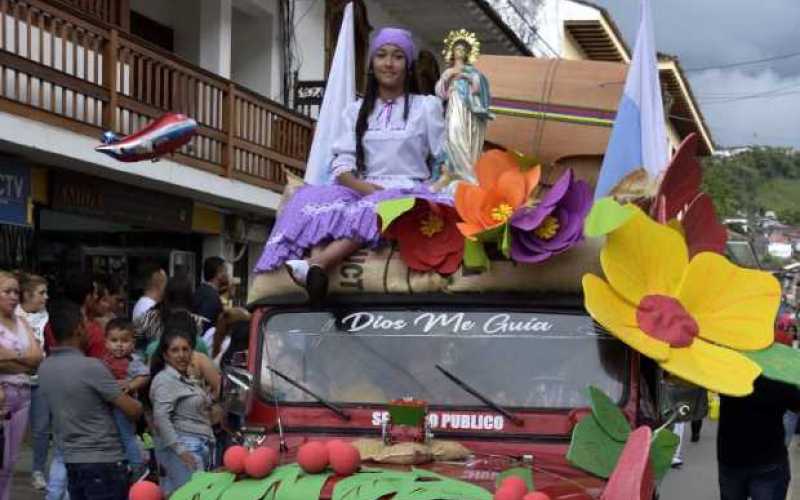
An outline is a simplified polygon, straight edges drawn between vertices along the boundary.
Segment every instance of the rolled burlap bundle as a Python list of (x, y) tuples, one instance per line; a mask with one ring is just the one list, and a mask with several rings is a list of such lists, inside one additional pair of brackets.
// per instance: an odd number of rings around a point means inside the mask
[(404, 442), (391, 445), (387, 445), (380, 439), (360, 439), (351, 443), (358, 449), (362, 459), (380, 463), (406, 465), (416, 465), (433, 461), (455, 461), (464, 460), (472, 454), (470, 450), (459, 443), (454, 441), (433, 440), (427, 444), (415, 442)]

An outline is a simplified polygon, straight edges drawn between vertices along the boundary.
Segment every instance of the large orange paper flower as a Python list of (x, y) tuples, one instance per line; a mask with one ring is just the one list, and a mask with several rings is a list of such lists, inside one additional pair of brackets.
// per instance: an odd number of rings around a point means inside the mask
[(612, 334), (641, 353), (657, 361), (662, 368), (695, 384), (720, 393), (736, 396), (751, 394), (753, 381), (761, 372), (760, 367), (739, 352), (764, 349), (773, 342), (773, 322), (780, 300), (780, 285), (769, 273), (739, 268), (717, 253), (703, 252), (689, 259), (686, 242), (678, 231), (654, 221), (637, 208), (631, 208), (635, 213), (627, 223), (610, 234), (601, 254), (601, 264), (608, 282), (592, 274), (584, 275), (583, 282), (586, 310)]
[(473, 238), (479, 233), (506, 224), (515, 210), (524, 204), (539, 182), (541, 170), (539, 166), (523, 171), (516, 160), (510, 153), (500, 150), (490, 150), (482, 155), (476, 165), (478, 185), (464, 182), (459, 183), (456, 190), (455, 201), (456, 209), (464, 222), (458, 224), (458, 228), (465, 237)]

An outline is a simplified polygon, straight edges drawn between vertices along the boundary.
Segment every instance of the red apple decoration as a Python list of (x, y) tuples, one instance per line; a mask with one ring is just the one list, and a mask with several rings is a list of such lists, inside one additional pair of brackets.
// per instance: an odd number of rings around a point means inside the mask
[(494, 500), (523, 500), (524, 493), (521, 493), (518, 488), (513, 485), (501, 485), (495, 492), (494, 496)]
[(297, 457), (297, 461), (301, 468), (307, 473), (312, 474), (316, 474), (325, 470), (329, 463), (329, 455), (328, 448), (321, 441), (311, 441), (301, 446), (298, 451)]
[(265, 477), (270, 474), (278, 464), (279, 460), (279, 456), (277, 451), (268, 447), (260, 447), (251, 451), (245, 460), (245, 472), (253, 478), (260, 479)]
[(522, 500), (551, 500), (550, 496), (542, 492), (531, 492), (524, 496)]
[(341, 475), (351, 475), (359, 470), (361, 463), (361, 458), (358, 449), (350, 443), (339, 440), (334, 440), (327, 443), (327, 447), (329, 454), (330, 465), (336, 474)]
[(235, 474), (241, 474), (245, 469), (245, 463), (249, 453), (247, 449), (242, 446), (236, 445), (228, 448), (223, 455), (223, 464), (227, 470)]
[(159, 486), (152, 482), (148, 481), (138, 481), (129, 489), (129, 500), (163, 500), (163, 494)]
[(506, 477), (500, 484), (500, 488), (506, 488), (513, 489), (518, 492), (519, 497), (523, 497), (528, 491), (527, 483), (521, 477), (511, 475), (513, 476)]

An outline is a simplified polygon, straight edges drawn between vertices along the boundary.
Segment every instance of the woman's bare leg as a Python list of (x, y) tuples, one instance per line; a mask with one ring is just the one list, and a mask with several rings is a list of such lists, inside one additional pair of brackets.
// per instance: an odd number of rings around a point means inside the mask
[(361, 248), (361, 244), (353, 240), (347, 239), (333, 241), (318, 254), (308, 260), (309, 264), (318, 266), (326, 271), (330, 270)]
[[(308, 287), (308, 276), (312, 268), (319, 268), (323, 270), (320, 274), (324, 276), (326, 272), (333, 268), (360, 248), (361, 244), (353, 240), (345, 239), (334, 241), (327, 245), (320, 253), (309, 259), (301, 260), (290, 260), (285, 263), (294, 280), (302, 286)], [(317, 279), (322, 278), (318, 276)]]
[(318, 254), (307, 260), (288, 260), (286, 265), (293, 279), (300, 285), (305, 287), (312, 303), (320, 301), (326, 295), (328, 287), (328, 278), (326, 273), (360, 248), (361, 244), (353, 240), (344, 239), (334, 241), (328, 245)]

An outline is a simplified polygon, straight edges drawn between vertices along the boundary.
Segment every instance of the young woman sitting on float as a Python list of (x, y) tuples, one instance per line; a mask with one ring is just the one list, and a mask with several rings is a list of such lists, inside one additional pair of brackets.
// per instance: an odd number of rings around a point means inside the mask
[[(271, 271), (285, 264), (294, 280), (308, 290), (312, 298), (319, 298), (327, 292), (327, 271), (363, 246), (374, 247), (380, 243), (380, 230), (375, 210), (377, 202), (394, 198), (414, 196), (452, 204), (448, 195), (433, 193), (427, 184), (443, 151), (444, 128), (442, 103), (437, 97), (414, 94), (413, 75), (415, 48), (409, 31), (395, 28), (383, 28), (370, 44), (370, 62), (365, 97), (348, 106), (344, 111), (341, 136), (333, 144), (334, 158), (330, 168), (336, 184), (327, 186), (305, 186), (299, 189), (282, 210), (256, 268), (257, 273)], [(310, 248), (326, 244), (323, 250), (309, 259), (304, 258)]]

